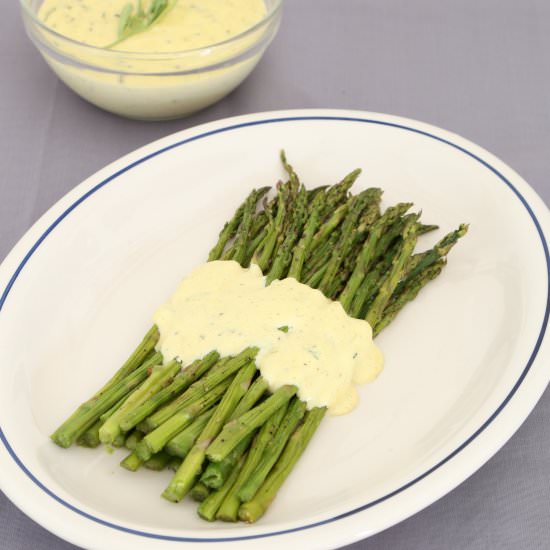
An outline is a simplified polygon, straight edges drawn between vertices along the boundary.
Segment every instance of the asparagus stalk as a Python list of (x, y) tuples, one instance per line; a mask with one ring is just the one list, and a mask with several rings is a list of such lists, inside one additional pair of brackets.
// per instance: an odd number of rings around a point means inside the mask
[(417, 228), (417, 235), (420, 236), (432, 231), (439, 229), (438, 225), (418, 223)]
[(210, 462), (200, 477), (200, 481), (210, 488), (216, 490), (221, 488), (243, 455), (247, 451), (254, 436), (254, 431), (238, 443), (236, 447), (222, 460), (218, 462)]
[(272, 439), (268, 442), (263, 453), (254, 469), (238, 491), (238, 499), (243, 502), (249, 502), (254, 496), (279, 458), (287, 442), (306, 412), (306, 405), (296, 397), (289, 407), (280, 426), (278, 428)]
[(198, 513), (200, 517), (208, 521), (213, 521), (216, 519), (216, 515), (226, 496), (234, 484), (242, 468), (244, 461), (244, 457), (241, 457), (225, 482), (220, 488), (210, 493), (204, 501), (200, 505), (198, 508)]
[(93, 401), (109, 390), (150, 357), (154, 352), (154, 348), (159, 338), (158, 328), (154, 325), (147, 333), (142, 341), (122, 366), (101, 389), (97, 392), (88, 400), (81, 405), (65, 420), (64, 424), (70, 424), (82, 415), (89, 407)]
[(166, 452), (172, 455), (180, 458), (184, 458), (193, 446), (198, 437), (203, 430), (214, 411), (213, 407), (205, 412), (197, 418), (185, 429), (169, 441), (165, 447)]
[(186, 392), (142, 422), (139, 426), (144, 431), (148, 432), (156, 428), (166, 421), (178, 411), (195, 401), (223, 380), (235, 373), (257, 355), (258, 348), (248, 348), (233, 358), (229, 358), (225, 361), (221, 362), (218, 366), (212, 369), (209, 373), (198, 380), (189, 387)]
[(292, 434), (284, 451), (274, 468), (256, 494), (253, 499), (241, 505), (239, 509), (239, 519), (246, 522), (251, 523), (257, 521), (265, 512), (275, 497), (279, 489), (304, 451), (324, 416), (326, 408), (314, 408), (306, 413), (303, 424)]
[(468, 230), (468, 225), (464, 224), (461, 224), (458, 229), (447, 234), (430, 250), (423, 254), (417, 256), (418, 260), (412, 267), (410, 267), (404, 279), (398, 285), (395, 292), (399, 293), (404, 286), (418, 275), (425, 269), (447, 255), (460, 238), (464, 236)]
[(173, 360), (165, 365), (158, 365), (152, 368), (152, 372), (145, 382), (125, 400), (121, 407), (110, 416), (101, 427), (99, 431), (99, 436), (102, 443), (107, 444), (111, 444), (122, 432), (120, 422), (126, 414), (140, 405), (153, 395), (159, 391), (166, 382), (174, 377), (181, 367), (177, 360)]
[[(217, 513), (217, 517), (223, 521), (233, 522), (237, 521), (238, 511), (241, 501), (239, 495), (241, 488), (249, 478), (259, 463), (267, 446), (270, 442), (285, 416), (287, 410), (287, 406), (283, 405), (265, 422), (254, 439), (246, 457), (245, 462), (235, 482), (227, 494)], [(296, 397), (293, 402), (301, 403)]]
[(353, 298), (370, 269), (375, 258), (376, 247), (385, 228), (392, 224), (413, 205), (410, 203), (401, 203), (393, 207), (388, 208), (382, 216), (373, 226), (357, 258), (355, 268), (342, 293), (339, 298), (342, 305), (347, 312), (350, 310)]
[(135, 450), (133, 450), (120, 462), (120, 466), (130, 471), (134, 472), (138, 470), (144, 462), (138, 456)]
[(122, 433), (119, 433), (111, 443), (112, 447), (119, 448), (124, 447), (125, 445), (126, 435)]
[[(349, 202), (342, 204), (335, 210), (331, 212), (331, 216), (320, 226), (317, 232), (312, 239), (309, 255), (311, 255), (330, 238), (346, 216), (349, 206)], [(309, 261), (309, 257), (305, 258)]]
[(309, 218), (306, 223), (301, 237), (294, 250), (288, 276), (300, 280), (305, 259), (307, 255), (320, 222), (321, 210), (324, 204), (325, 198), (324, 193), (318, 193), (314, 197), (310, 206)]
[(148, 375), (149, 369), (158, 363), (162, 358), (161, 353), (157, 353), (119, 382), (81, 405), (78, 409), (78, 414), (74, 414), (67, 420), (51, 435), (51, 439), (60, 446), (66, 448), (70, 446), (78, 436), (96, 422), (100, 415), (110, 408), (125, 395), (138, 386)]
[(330, 213), (338, 206), (347, 200), (349, 191), (359, 176), (362, 172), (362, 170), (358, 168), (349, 173), (338, 183), (332, 186), (328, 189), (326, 194), (327, 200), (327, 206), (325, 214)]
[(294, 169), (287, 161), (286, 154), (283, 149), (280, 153), (280, 158), (284, 168), (289, 176), (290, 182), (293, 186), (299, 187), (300, 183), (299, 178)]
[(367, 275), (363, 280), (352, 300), (352, 303), (348, 312), (349, 315), (356, 318), (364, 318), (369, 304), (377, 292), (384, 280), (395, 256), (401, 248), (402, 244), (399, 240), (375, 266)]
[(134, 431), (130, 433), (126, 439), (125, 444), (126, 448), (131, 451), (135, 450), (138, 444), (143, 438), (144, 434), (138, 431)]
[(257, 197), (257, 193), (252, 193), (246, 202), (241, 223), (238, 229), (232, 251), (229, 257), (242, 265), (247, 255), (247, 244), (250, 237), (252, 226), (253, 217), (256, 209)]
[(154, 455), (148, 460), (143, 464), (145, 468), (155, 471), (161, 471), (165, 469), (172, 458), (170, 455), (163, 451), (161, 451)]
[(275, 411), (286, 403), (294, 396), (297, 391), (296, 386), (286, 385), (280, 388), (261, 404), (255, 407), (243, 415), (227, 423), (217, 438), (213, 440), (208, 447), (206, 453), (209, 459), (213, 461), (221, 461), (236, 447), (239, 442), (258, 427), (262, 425)]
[[(215, 489), (219, 489), (223, 484), (241, 457), (248, 448), (253, 435), (251, 434), (242, 440), (225, 459), (219, 462), (210, 462), (204, 471), (201, 477), (201, 481), (210, 488)], [(252, 408), (267, 389), (268, 385), (264, 378), (260, 376), (254, 382), (238, 404), (228, 420), (230, 421), (241, 416)]]
[(446, 263), (445, 259), (441, 259), (423, 270), (421, 273), (411, 280), (402, 288), (400, 293), (385, 308), (381, 318), (375, 326), (373, 332), (375, 336), (391, 323), (404, 306), (409, 302), (416, 298), (421, 289), (428, 283), (439, 275)]
[[(102, 424), (103, 423), (119, 409), (126, 400), (127, 396), (126, 395), (116, 403), (108, 410), (100, 416), (100, 420)], [(140, 386), (134, 391), (137, 391), (141, 385)], [(147, 379), (142, 383), (143, 384), (145, 383)]]
[(143, 420), (153, 413), (163, 404), (172, 398), (186, 390), (191, 384), (197, 380), (215, 364), (219, 359), (219, 353), (213, 351), (201, 359), (194, 362), (180, 373), (174, 379), (170, 384), (151, 396), (138, 406), (126, 412), (120, 420), (120, 426), (123, 431), (128, 431), (139, 424)]
[(341, 237), (328, 262), (328, 266), (318, 287), (323, 293), (329, 293), (331, 283), (345, 257), (348, 255), (353, 244), (353, 240), (356, 233), (355, 227), (360, 216), (369, 201), (379, 199), (381, 191), (375, 188), (373, 189), (368, 189), (353, 198), (350, 205), (348, 213), (343, 223), (342, 228)]
[(203, 502), (207, 498), (210, 493), (210, 489), (201, 482), (199, 480), (191, 489), (190, 495), (193, 500), (197, 502)]
[(321, 282), (328, 268), (328, 264), (325, 264), (317, 270), (307, 279), (305, 283), (312, 288), (317, 288)]
[(232, 218), (225, 224), (220, 233), (218, 241), (209, 254), (208, 261), (219, 260), (222, 255), (226, 245), (235, 235), (240, 223), (248, 200), (252, 197), (256, 197), (259, 199), (269, 191), (269, 187), (265, 188), (261, 188), (259, 191), (253, 190), (249, 195), (249, 196), (239, 207)]
[(98, 396), (115, 386), (146, 361), (155, 352), (155, 347), (158, 342), (160, 335), (157, 327), (153, 326), (148, 331), (138, 346), (122, 366), (108, 382), (97, 392), (96, 396)]
[(95, 448), (100, 445), (99, 430), (103, 422), (99, 419), (89, 428), (80, 435), (77, 440), (77, 445), (90, 448)]
[(389, 274), (381, 286), (376, 297), (370, 306), (366, 316), (366, 319), (372, 327), (376, 326), (382, 315), (383, 311), (390, 299), (401, 278), (408, 259), (409, 259), (416, 243), (416, 233), (415, 220), (411, 219), (406, 225), (403, 231), (403, 246), (392, 262), (392, 266), (390, 270)]
[(154, 454), (162, 450), (167, 443), (171, 439), (189, 425), (197, 417), (202, 413), (207, 410), (218, 401), (230, 386), (232, 382), (230, 379), (226, 379), (189, 405), (176, 413), (153, 431), (148, 433), (136, 447), (136, 452), (139, 458), (143, 460), (147, 460)]
[(246, 391), (256, 370), (255, 366), (251, 361), (236, 374), (234, 379), (194, 446), (185, 458), (182, 464), (163, 493), (163, 497), (172, 502), (179, 502), (191, 488), (199, 474), (206, 456), (206, 449), (212, 440), (216, 437)]
[(293, 212), (291, 223), (281, 246), (278, 250), (266, 278), (266, 284), (270, 284), (274, 280), (281, 278), (286, 275), (289, 266), (292, 260), (293, 249), (299, 238), (306, 219), (307, 207), (307, 194), (304, 188), (300, 188)]
[(287, 206), (285, 203), (283, 188), (282, 184), (278, 184), (277, 189), (277, 212), (275, 218), (271, 217), (269, 221), (267, 234), (259, 253), (254, 255), (252, 261), (257, 264), (264, 273), (266, 272), (270, 264), (279, 236), (283, 231), (283, 227)]

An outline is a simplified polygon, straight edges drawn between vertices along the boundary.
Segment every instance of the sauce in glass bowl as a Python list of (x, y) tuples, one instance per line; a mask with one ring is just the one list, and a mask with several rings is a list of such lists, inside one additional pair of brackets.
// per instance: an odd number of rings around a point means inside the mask
[[(245, 31), (261, 20), (266, 15), (266, 7), (263, 0), (169, 0), (158, 18), (144, 30), (119, 41), (118, 33), (122, 14), (127, 6), (132, 6), (132, 14), (138, 13), (138, 3), (124, 0), (44, 0), (37, 15), (47, 26), (66, 37), (92, 46), (116, 49), (123, 51), (156, 53), (171, 52), (201, 48), (224, 41)], [(142, 10), (146, 11), (147, 3), (142, 2)]]
[(168, 0), (160, 15), (142, 31), (121, 37), (122, 22), (128, 20), (128, 15), (146, 14), (154, 2), (133, 0), (21, 0), (23, 18), (30, 37), (54, 72), (74, 91), (92, 103), (109, 111), (132, 118), (157, 120), (182, 117), (220, 100), (241, 83), (252, 70), (277, 32), (281, 16), (282, 0)]

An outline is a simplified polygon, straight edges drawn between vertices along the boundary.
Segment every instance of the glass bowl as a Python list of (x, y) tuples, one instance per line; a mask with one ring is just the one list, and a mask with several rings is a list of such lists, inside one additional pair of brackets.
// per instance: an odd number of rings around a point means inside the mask
[(266, 14), (263, 19), (245, 31), (227, 40), (197, 49), (163, 53), (138, 53), (95, 47), (68, 38), (47, 27), (37, 16), (42, 0), (20, 0), (23, 20), (29, 37), (38, 49), (47, 63), (63, 82), (80, 96), (97, 106), (111, 112), (131, 118), (146, 120), (172, 119), (184, 116), (213, 104), (235, 89), (253, 70), (278, 30), (282, 13), (282, 0), (265, 0)]

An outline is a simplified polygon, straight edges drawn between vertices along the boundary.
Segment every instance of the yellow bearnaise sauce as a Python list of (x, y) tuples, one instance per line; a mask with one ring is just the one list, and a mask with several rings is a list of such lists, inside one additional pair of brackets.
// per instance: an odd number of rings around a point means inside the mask
[[(170, 0), (167, 8), (147, 30), (117, 42), (121, 11), (130, 3), (136, 8), (139, 0), (44, 0), (37, 16), (57, 34), (41, 33), (41, 39), (54, 51), (61, 52), (61, 59), (42, 51), (46, 60), (61, 79), (71, 88), (87, 100), (105, 109), (126, 116), (143, 119), (166, 119), (182, 116), (199, 110), (219, 100), (241, 83), (254, 68), (267, 44), (266, 40), (275, 28), (271, 24), (259, 25), (268, 15), (265, 0)], [(142, 0), (142, 6), (147, 10), (152, 0)]]
[[(149, 53), (172, 52), (200, 48), (224, 41), (243, 32), (262, 19), (266, 13), (266, 7), (263, 0), (170, 0), (169, 8), (145, 31), (130, 37), (113, 48), (131, 52), (145, 52)], [(120, 13), (129, 0), (44, 0), (38, 13), (39, 17), (46, 25), (60, 34), (74, 40), (98, 47), (107, 47), (117, 40)], [(146, 8), (150, 2), (143, 0), (143, 4)], [(136, 7), (137, 0), (130, 2)]]
[[(260, 348), (255, 363), (273, 391), (285, 384), (297, 385), (299, 396), (309, 408), (327, 406), (329, 414), (338, 415), (350, 412), (356, 405), (358, 398), (355, 384), (363, 384), (374, 379), (382, 369), (382, 354), (373, 342), (371, 327), (367, 322), (349, 317), (339, 303), (327, 299), (322, 293), (291, 278), (274, 281), (268, 287), (259, 267), (253, 264), (248, 270), (233, 261), (215, 261), (201, 265), (182, 281), (176, 291), (167, 302), (156, 311), (154, 318), (160, 332), (158, 348), (166, 359), (179, 358), (183, 364), (188, 364), (216, 349), (222, 356), (235, 355), (251, 345)], [(287, 332), (281, 331), (282, 327), (289, 327)]]

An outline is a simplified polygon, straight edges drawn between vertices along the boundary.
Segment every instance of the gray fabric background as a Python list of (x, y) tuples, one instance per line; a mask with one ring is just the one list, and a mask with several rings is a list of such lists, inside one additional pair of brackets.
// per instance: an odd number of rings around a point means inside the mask
[[(259, 67), (242, 87), (217, 105), (185, 120), (163, 123), (144, 123), (124, 120), (100, 111), (79, 99), (54, 77), (24, 35), (16, 0), (3, 0), (0, 21), (0, 254), (1, 260), (26, 230), (48, 207), (84, 178), (121, 155), (169, 133), (218, 118), (258, 111), (288, 108), (323, 107), (363, 109), (411, 117), (447, 128), (484, 146), (516, 169), (550, 205), (550, 1), (540, 0), (288, 0), (282, 29)], [(456, 490), (417, 515), (376, 536), (348, 547), (353, 550), (458, 549), (550, 549), (550, 393), (548, 389), (528, 420), (497, 455)], [(27, 518), (0, 493), (0, 550), (68, 550), (75, 547), (58, 539)]]

